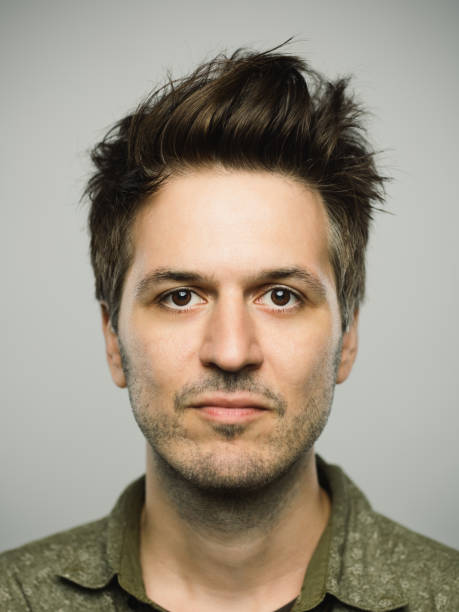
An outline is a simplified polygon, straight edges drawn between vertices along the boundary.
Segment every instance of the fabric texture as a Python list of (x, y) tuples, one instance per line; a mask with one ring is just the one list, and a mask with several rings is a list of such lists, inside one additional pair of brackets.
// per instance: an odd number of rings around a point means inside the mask
[[(301, 591), (292, 608), (292, 612), (338, 612), (361, 610), (372, 612), (388, 612), (395, 609), (410, 612), (459, 612), (459, 552), (409, 530), (372, 510), (366, 498), (339, 467), (330, 465), (317, 456), (320, 482), (331, 496), (332, 504), (330, 519), (308, 566)], [(165, 610), (149, 600), (144, 589), (139, 560), (139, 520), (144, 498), (145, 481), (144, 476), (130, 485), (123, 493), (108, 517), (40, 540), (0, 555), (0, 608), (1, 612), (35, 611), (74, 611)]]

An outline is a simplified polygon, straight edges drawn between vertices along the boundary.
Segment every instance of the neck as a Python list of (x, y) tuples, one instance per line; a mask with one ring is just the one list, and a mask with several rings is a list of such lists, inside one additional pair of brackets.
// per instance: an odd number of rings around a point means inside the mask
[(205, 577), (209, 577), (209, 588), (227, 590), (236, 589), (249, 591), (290, 576), (289, 586), (285, 591), (284, 604), (288, 601), (289, 593), (294, 597), (298, 594), (307, 565), (328, 520), (330, 505), (327, 495), (319, 486), (313, 451), (304, 456), (285, 473), (272, 482), (257, 490), (202, 490), (187, 481), (149, 449), (146, 480), (146, 500), (142, 518), (141, 537), (141, 561), (147, 592), (153, 600), (156, 594), (158, 581), (150, 582), (149, 576), (158, 575), (157, 559), (161, 559), (162, 569), (174, 577), (176, 587), (181, 575), (193, 584), (200, 584), (204, 587)]

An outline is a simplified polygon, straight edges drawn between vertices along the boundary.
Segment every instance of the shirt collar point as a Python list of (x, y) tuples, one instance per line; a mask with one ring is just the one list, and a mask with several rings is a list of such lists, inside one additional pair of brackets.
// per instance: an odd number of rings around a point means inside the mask
[(377, 598), (365, 597), (360, 594), (354, 596), (349, 594), (346, 596), (340, 593), (331, 589), (327, 589), (327, 593), (328, 593), (344, 604), (352, 607), (363, 612), (392, 612), (408, 606), (409, 602), (402, 593), (396, 595), (392, 594), (386, 597), (382, 596)]
[(89, 573), (87, 568), (77, 567), (73, 567), (71, 568), (64, 568), (56, 574), (59, 577), (85, 588), (94, 589), (99, 589), (104, 588), (108, 585), (115, 575), (115, 572), (109, 568), (100, 570), (99, 572), (95, 572), (93, 568)]

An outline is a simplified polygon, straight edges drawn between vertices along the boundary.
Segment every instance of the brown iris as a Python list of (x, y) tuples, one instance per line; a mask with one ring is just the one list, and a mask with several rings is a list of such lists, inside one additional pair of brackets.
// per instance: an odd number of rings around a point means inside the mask
[(178, 291), (174, 291), (171, 295), (172, 300), (176, 306), (183, 306), (187, 305), (190, 301), (191, 297), (191, 292), (188, 290), (176, 290)]
[(279, 306), (284, 306), (289, 303), (290, 297), (290, 291), (289, 291), (285, 289), (277, 288), (279, 289), (273, 289), (271, 292), (271, 296), (273, 303)]

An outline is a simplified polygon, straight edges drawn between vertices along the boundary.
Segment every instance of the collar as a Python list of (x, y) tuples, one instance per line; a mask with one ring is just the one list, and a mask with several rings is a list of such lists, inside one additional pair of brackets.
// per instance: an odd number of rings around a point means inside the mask
[[(306, 609), (302, 603), (306, 598), (306, 587), (309, 602), (312, 583), (317, 599), (316, 606), (329, 594), (345, 604), (366, 612), (389, 612), (407, 605), (399, 580), (399, 574), (391, 562), (391, 549), (394, 545), (384, 528), (385, 519), (373, 511), (364, 495), (338, 466), (330, 465), (317, 456), (317, 467), (321, 483), (331, 496), (332, 506), (329, 524), (323, 535), (319, 544), (322, 554), (325, 546), (328, 550), (326, 556), (314, 554), (307, 572), (301, 593), (293, 609), (294, 612)], [(145, 477), (143, 476), (127, 487), (118, 500), (110, 515), (106, 518), (75, 530), (75, 544), (71, 557), (62, 566), (58, 575), (88, 589), (99, 589), (107, 586), (116, 576), (121, 586), (142, 601), (152, 603), (146, 596), (141, 573), (139, 555), (139, 521), (145, 494)]]
[[(145, 496), (145, 475), (130, 484), (121, 494), (109, 516), (95, 522), (75, 529), (76, 538), (71, 557), (65, 560), (57, 574), (62, 577), (83, 587), (91, 589), (98, 589), (108, 586), (115, 576), (119, 576), (127, 566), (140, 566), (140, 561), (138, 556), (139, 546), (139, 520)], [(137, 572), (137, 578), (143, 586), (141, 572)]]
[(320, 479), (328, 486), (332, 500), (332, 510), (330, 520), (330, 539), (327, 576), (325, 590), (342, 602), (358, 609), (373, 612), (387, 612), (409, 605), (400, 583), (400, 567), (394, 567), (391, 550), (394, 544), (388, 536), (386, 519), (373, 511), (366, 497), (338, 466), (328, 464), (317, 455), (317, 465)]

